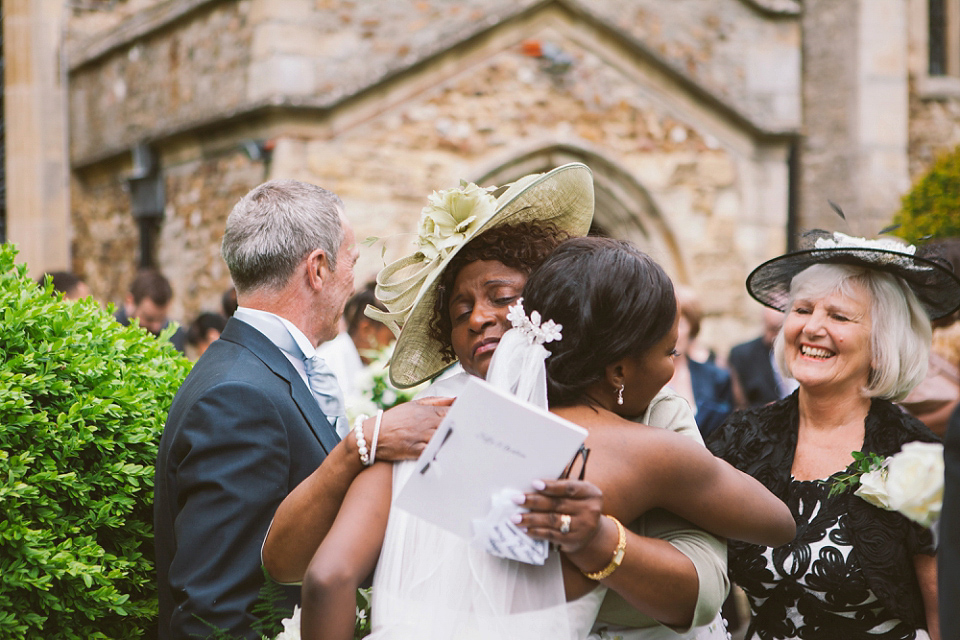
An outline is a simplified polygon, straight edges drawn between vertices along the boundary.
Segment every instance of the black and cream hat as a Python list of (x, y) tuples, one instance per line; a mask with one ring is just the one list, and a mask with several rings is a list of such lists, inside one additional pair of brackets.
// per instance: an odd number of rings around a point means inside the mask
[(750, 295), (766, 306), (786, 312), (792, 278), (812, 265), (821, 264), (842, 264), (886, 271), (902, 279), (913, 291), (932, 320), (947, 316), (960, 308), (960, 279), (955, 275), (949, 262), (931, 256), (923, 257), (916, 255), (917, 248), (892, 239), (868, 239), (850, 236), (842, 233), (817, 230), (805, 234), (806, 248), (777, 257), (758, 266), (747, 278), (746, 285)]

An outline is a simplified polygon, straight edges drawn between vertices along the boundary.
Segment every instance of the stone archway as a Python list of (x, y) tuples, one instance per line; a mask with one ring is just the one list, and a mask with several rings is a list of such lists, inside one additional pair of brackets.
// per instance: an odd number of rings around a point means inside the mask
[(646, 189), (632, 176), (610, 160), (593, 151), (568, 145), (552, 145), (522, 153), (484, 173), (477, 179), (477, 184), (505, 184), (530, 173), (544, 172), (568, 162), (581, 162), (590, 167), (594, 174), (596, 209), (591, 233), (606, 235), (631, 242), (657, 260), (672, 277), (682, 282), (688, 281), (687, 275), (676, 237), (665, 221), (660, 211)]

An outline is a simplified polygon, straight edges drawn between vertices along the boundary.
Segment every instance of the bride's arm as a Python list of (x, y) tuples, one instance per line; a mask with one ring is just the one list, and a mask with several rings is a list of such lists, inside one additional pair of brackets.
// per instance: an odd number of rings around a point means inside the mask
[[(605, 583), (612, 588), (607, 594), (598, 621), (633, 628), (649, 627), (651, 620), (668, 625), (677, 633), (688, 633), (691, 628), (707, 625), (716, 618), (729, 590), (726, 541), (662, 509), (646, 514), (628, 525), (636, 534), (636, 541), (628, 535), (627, 548), (639, 551), (640, 557), (633, 560), (626, 555), (619, 577), (615, 572)], [(703, 441), (692, 410), (686, 400), (667, 387), (655, 396), (644, 415), (632, 420), (681, 434), (702, 446)], [(695, 575), (691, 574), (687, 565), (658, 541), (666, 541), (693, 564)], [(688, 600), (692, 594), (678, 589), (684, 584), (697, 590), (693, 602)], [(660, 576), (657, 583), (647, 583), (649, 574)], [(649, 541), (657, 543), (646, 550), (641, 546)], [(666, 584), (675, 588), (667, 590), (657, 587)]]
[(660, 480), (645, 487), (654, 506), (662, 507), (718, 535), (760, 545), (775, 547), (791, 541), (796, 534), (796, 524), (788, 507), (754, 478), (736, 469), (701, 446), (670, 433), (661, 433), (657, 439), (661, 442), (646, 444), (656, 447), (657, 455), (649, 456), (647, 461), (649, 476)]
[(302, 590), (301, 637), (305, 640), (351, 640), (354, 634), (355, 618), (356, 590), (375, 567), (383, 542), (391, 500), (392, 476), (392, 464), (379, 462), (356, 477), (348, 490), (336, 519), (311, 560), (304, 576)]
[[(565, 578), (568, 599), (578, 597), (591, 588), (593, 584), (579, 572), (600, 570), (609, 563), (619, 542), (619, 531), (611, 519), (602, 516), (603, 495), (593, 483), (571, 480), (543, 481), (537, 494), (527, 494), (525, 505), (531, 512), (523, 515), (520, 525), (527, 527), (529, 536), (556, 543), (569, 561), (577, 568), (577, 572)], [(690, 559), (665, 540), (641, 536), (625, 529), (626, 551), (621, 566), (602, 582), (623, 596), (632, 607), (664, 624), (679, 627), (690, 626), (698, 599), (698, 573)], [(560, 514), (569, 514), (571, 519), (570, 531), (565, 534), (560, 532)]]

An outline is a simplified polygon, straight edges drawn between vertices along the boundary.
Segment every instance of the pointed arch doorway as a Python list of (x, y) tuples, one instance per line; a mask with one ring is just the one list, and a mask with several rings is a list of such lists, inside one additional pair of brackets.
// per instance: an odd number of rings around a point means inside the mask
[(528, 174), (544, 172), (570, 162), (581, 162), (591, 168), (594, 178), (596, 208), (590, 235), (603, 235), (629, 241), (658, 261), (677, 282), (686, 282), (688, 277), (675, 235), (646, 189), (622, 168), (595, 152), (567, 145), (556, 145), (541, 148), (515, 156), (480, 175), (477, 184), (506, 184)]

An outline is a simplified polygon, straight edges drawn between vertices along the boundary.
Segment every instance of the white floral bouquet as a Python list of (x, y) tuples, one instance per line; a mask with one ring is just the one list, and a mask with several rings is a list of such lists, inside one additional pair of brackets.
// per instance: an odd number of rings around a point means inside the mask
[[(369, 612), (371, 600), (371, 588), (362, 589), (357, 590), (356, 601), (356, 617), (354, 639), (359, 640), (370, 634), (371, 628)], [(297, 605), (291, 617), (282, 620), (283, 631), (274, 638), (274, 640), (301, 640), (301, 608)]]
[(852, 453), (855, 460), (855, 473), (840, 476), (831, 486), (830, 496), (840, 493), (857, 484), (855, 494), (871, 504), (887, 510), (896, 511), (928, 528), (939, 520), (942, 507), (944, 480), (943, 446), (939, 443), (911, 442), (904, 445), (901, 451), (885, 459), (876, 454)]
[(300, 640), (301, 636), (300, 631), (301, 608), (296, 605), (291, 618), (282, 619), (283, 631), (273, 640)]

